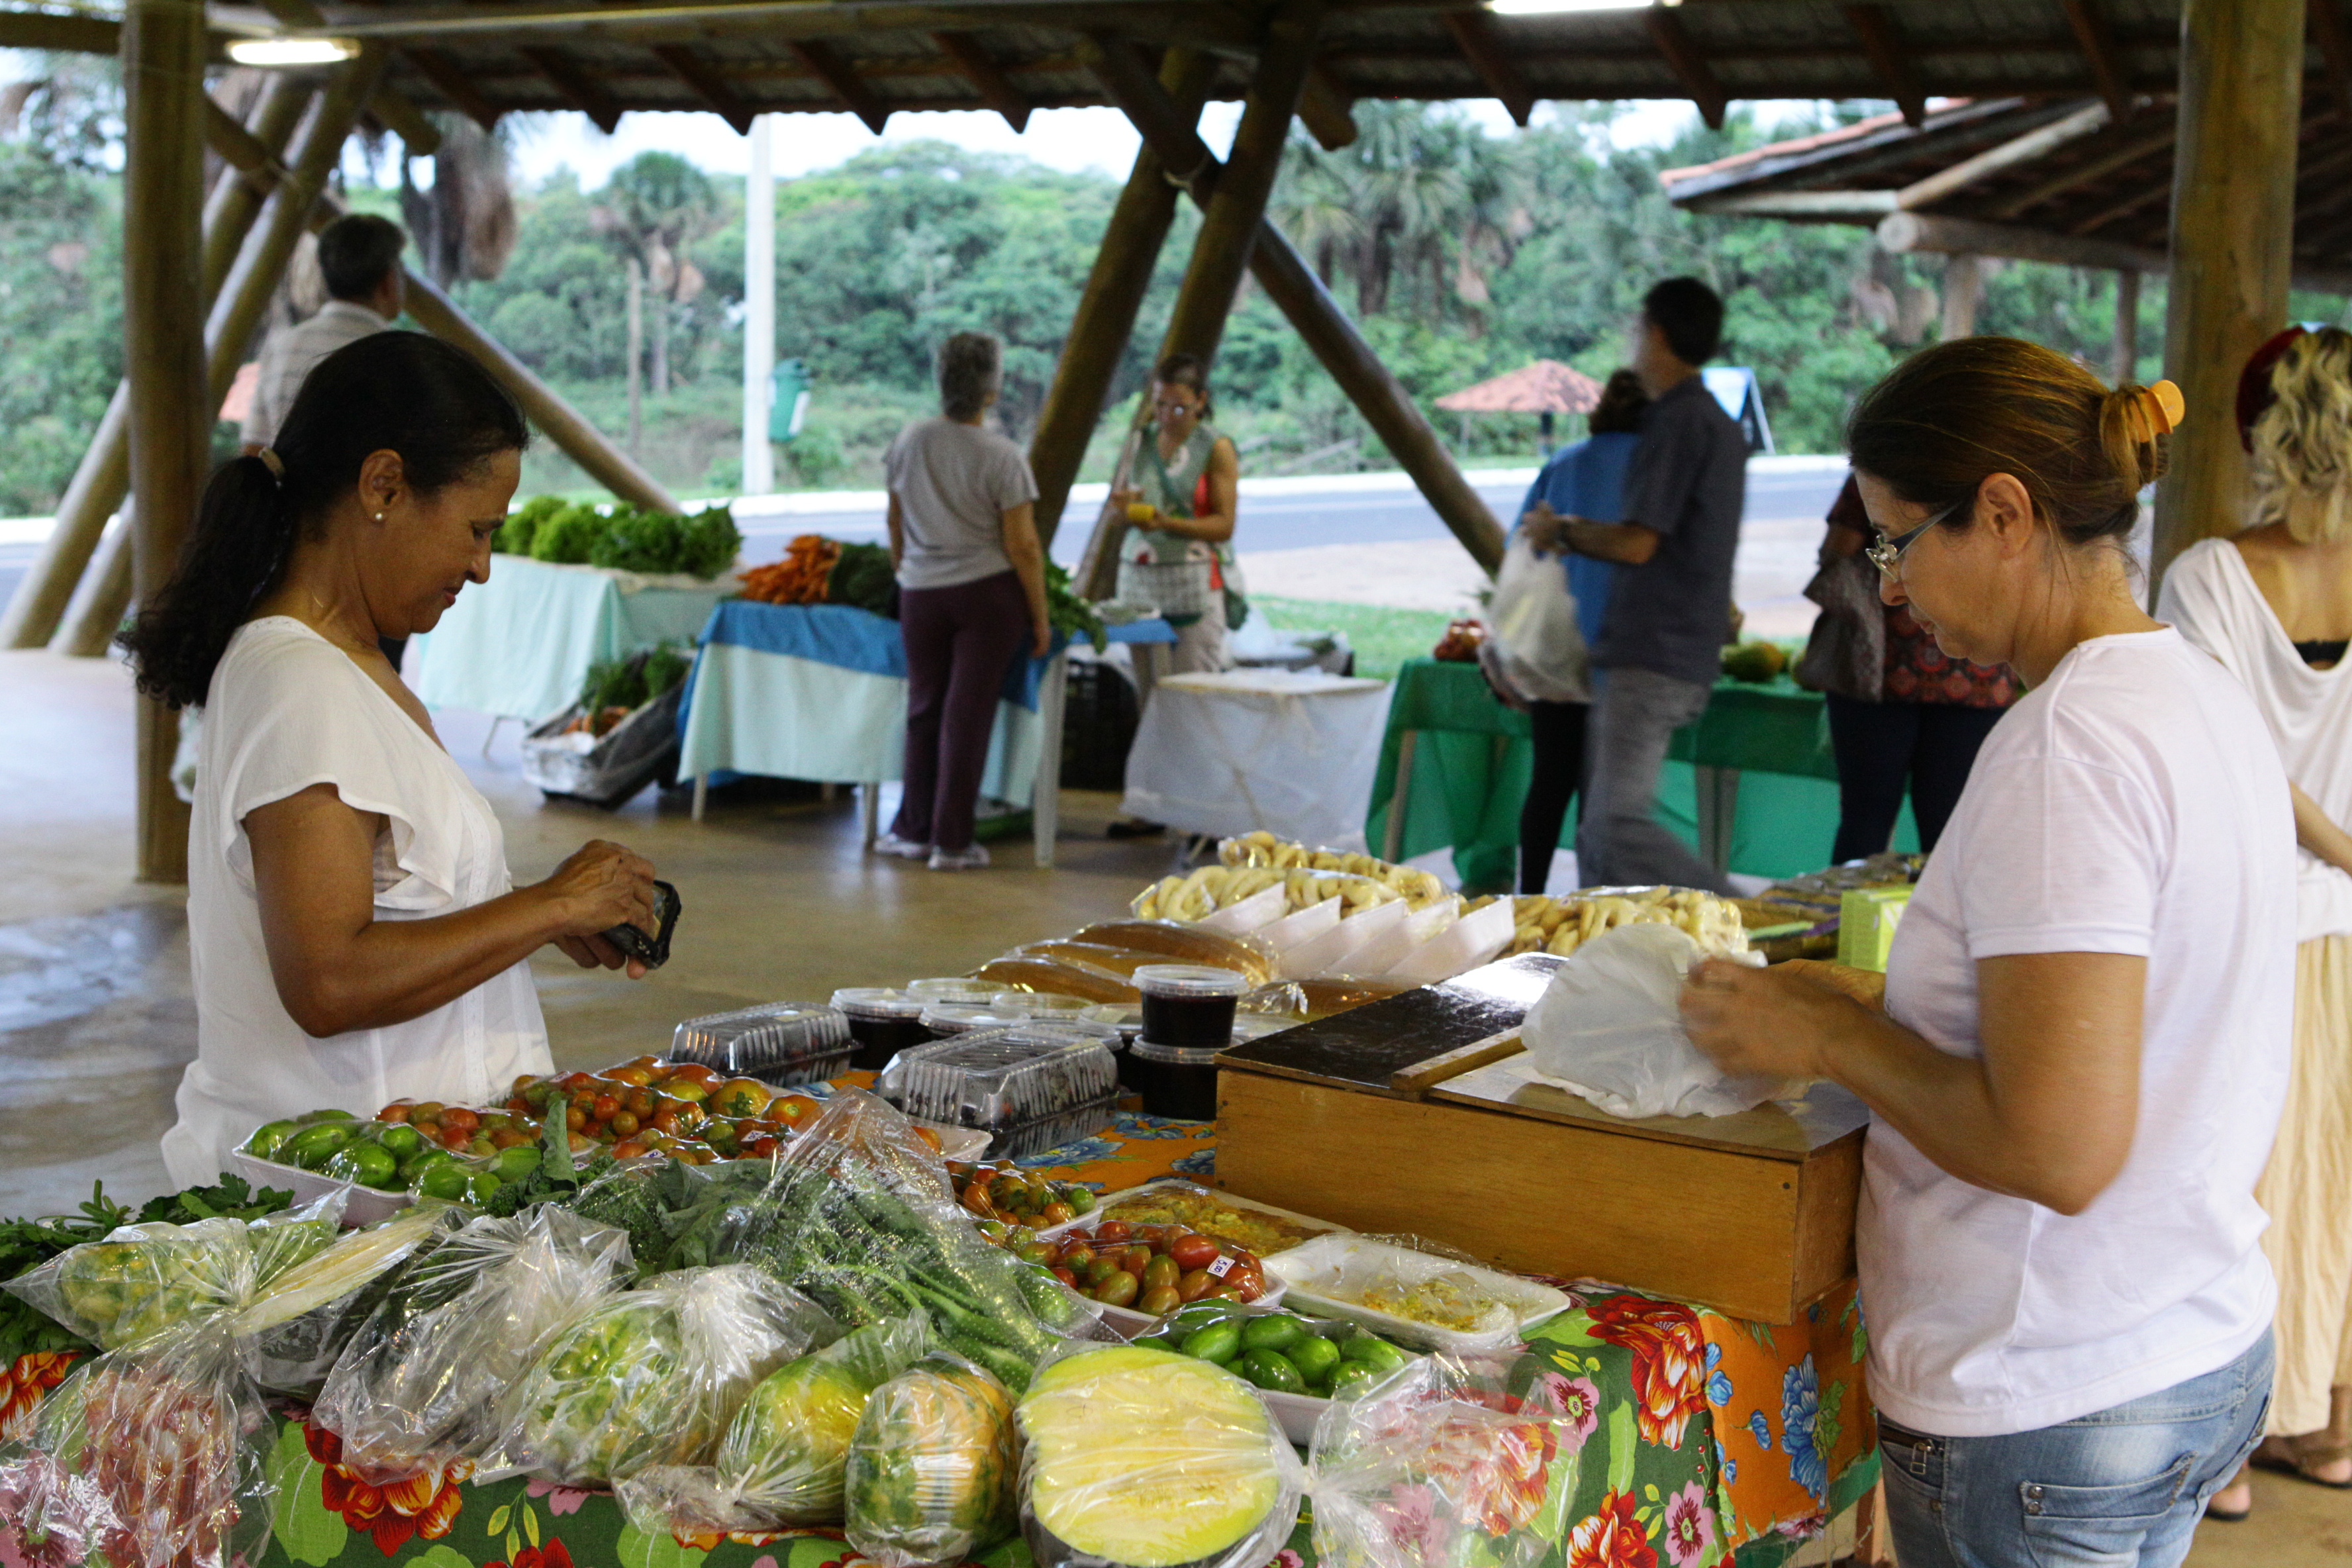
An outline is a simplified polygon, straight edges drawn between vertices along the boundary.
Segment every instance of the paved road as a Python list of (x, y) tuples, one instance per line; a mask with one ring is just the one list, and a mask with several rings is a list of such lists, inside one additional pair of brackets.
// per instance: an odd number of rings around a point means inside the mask
[[(1357, 475), (1332, 479), (1244, 479), (1241, 531), (1246, 549), (1267, 551), (1447, 537), (1443, 523), (1401, 475)], [(1771, 579), (1775, 594), (1786, 592), (1780, 581), (1794, 572), (1800, 586), (1809, 569), (1821, 520), (1840, 484), (1843, 471), (1826, 465), (1790, 471), (1769, 458), (1750, 471), (1746, 512), (1748, 532), (1741, 564), (1743, 579), (1760, 574)], [(774, 510), (751, 501), (738, 509), (751, 563), (779, 559), (790, 537), (811, 531), (853, 540), (880, 540), (885, 530), (881, 498), (871, 492), (840, 492), (830, 495), (768, 498)], [(1530, 481), (1529, 469), (1473, 471), (1473, 484), (1507, 526)], [(1052, 554), (1066, 564), (1076, 565), (1102, 487), (1080, 487), (1068, 509)], [(13, 592), (37, 547), (29, 542), (0, 542), (0, 603)]]

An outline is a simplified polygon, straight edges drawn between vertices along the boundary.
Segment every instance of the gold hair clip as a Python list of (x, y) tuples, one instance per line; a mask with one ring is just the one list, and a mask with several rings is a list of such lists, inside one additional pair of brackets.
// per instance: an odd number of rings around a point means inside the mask
[(2178, 428), (2185, 413), (2185, 400), (2179, 385), (2167, 378), (2155, 384), (2140, 393), (2138, 400), (2154, 435), (2168, 434)]
[(255, 454), (271, 474), (275, 481), (282, 483), (285, 477), (285, 469), (282, 460), (273, 448), (265, 446), (258, 448)]

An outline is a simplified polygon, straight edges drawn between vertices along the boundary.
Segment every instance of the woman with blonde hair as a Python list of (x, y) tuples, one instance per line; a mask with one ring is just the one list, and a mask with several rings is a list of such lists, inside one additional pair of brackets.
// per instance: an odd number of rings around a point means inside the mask
[[(2276, 1385), (2264, 1443), (2252, 1462), (2333, 1488), (2352, 1488), (2352, 674), (2344, 658), (2352, 629), (2352, 333), (2336, 328), (2283, 332), (2255, 353), (2241, 381), (2238, 416), (2255, 476), (2252, 526), (2231, 539), (2208, 539), (2185, 551), (2166, 574), (2158, 614), (2226, 667), (2252, 695), (2275, 739), (2291, 781), (2298, 844), (2295, 1060), (2279, 1139), (2257, 1194), (2273, 1219), (2263, 1242), (2279, 1279)], [(2213, 1518), (2242, 1519), (2252, 1502), (2243, 1477), (2213, 1500)]]

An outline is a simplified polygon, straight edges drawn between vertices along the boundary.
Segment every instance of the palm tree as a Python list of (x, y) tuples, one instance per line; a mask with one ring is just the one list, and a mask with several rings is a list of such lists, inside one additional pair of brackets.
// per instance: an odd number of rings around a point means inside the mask
[(471, 118), (457, 113), (433, 116), (444, 140), (433, 156), (434, 178), (431, 187), (419, 190), (413, 181), (409, 159), (401, 158), (401, 209), (428, 276), (445, 287), (461, 280), (494, 281), (501, 275), (517, 242), (519, 222), (510, 178), (509, 138), (520, 117), (508, 116), (495, 133), (483, 131)]
[[(707, 174), (685, 159), (669, 153), (646, 152), (615, 170), (603, 192), (594, 216), (599, 229), (616, 243), (633, 271), (632, 286), (649, 289), (656, 306), (652, 313), (651, 378), (654, 395), (665, 395), (670, 387), (668, 341), (672, 307), (692, 301), (703, 290), (704, 276), (688, 257), (688, 247), (718, 226), (717, 195)], [(638, 356), (634, 344), (630, 355), (631, 386), (636, 386)]]

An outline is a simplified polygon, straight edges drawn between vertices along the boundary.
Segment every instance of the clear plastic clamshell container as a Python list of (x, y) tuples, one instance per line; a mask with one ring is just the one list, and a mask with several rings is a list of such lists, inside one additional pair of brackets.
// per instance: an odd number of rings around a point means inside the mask
[(971, 1033), (905, 1050), (886, 1069), (877, 1086), (881, 1097), (912, 1118), (948, 1125), (984, 1130), (992, 1134), (992, 1151), (999, 1158), (1023, 1158), (1098, 1131), (1111, 1121), (1117, 1095), (1117, 1069), (1110, 1044), (1085, 1034), (1046, 1026)]
[(827, 1079), (848, 1068), (855, 1049), (847, 1016), (832, 1005), (810, 1003), (779, 1002), (682, 1021), (676, 1029), (668, 1056), (674, 1061), (698, 1063), (731, 1075), (751, 1077), (782, 1088)]

